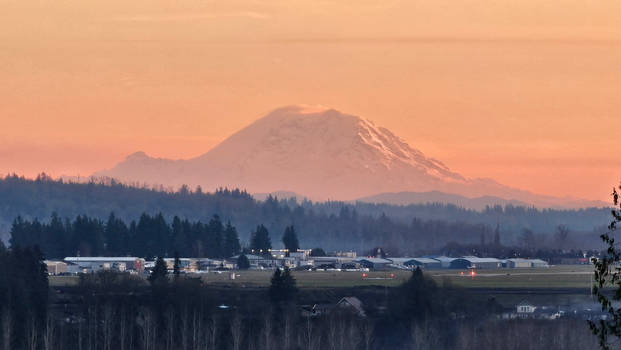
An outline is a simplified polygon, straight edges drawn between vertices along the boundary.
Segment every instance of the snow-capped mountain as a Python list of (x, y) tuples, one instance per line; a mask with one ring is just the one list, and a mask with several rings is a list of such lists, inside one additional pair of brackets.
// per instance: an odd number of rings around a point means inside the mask
[(173, 160), (149, 157), (142, 152), (134, 153), (110, 170), (98, 172), (94, 176), (109, 176), (123, 181), (178, 186), (186, 184), (192, 187), (200, 184), (206, 191), (221, 187), (242, 187), (253, 193), (267, 193), (277, 191), (291, 191), (318, 200), (349, 200), (386, 192), (414, 191), (419, 192), (438, 191), (472, 197), (493, 196), (530, 203), (540, 206), (574, 206), (568, 200), (538, 195), (501, 185), (489, 179), (470, 179), (452, 171), (440, 161), (427, 157), (420, 151), (412, 147), (388, 130), (362, 118), (330, 109), (301, 106), (288, 106), (276, 110), (236, 133), (208, 152), (196, 158), (185, 160)]

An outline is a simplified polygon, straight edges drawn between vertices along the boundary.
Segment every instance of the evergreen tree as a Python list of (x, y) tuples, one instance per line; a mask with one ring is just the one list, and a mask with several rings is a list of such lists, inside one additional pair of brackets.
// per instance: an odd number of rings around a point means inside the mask
[(494, 233), (494, 246), (499, 247), (501, 246), (500, 237), (500, 229), (499, 224), (497, 224)]
[(155, 265), (148, 279), (152, 286), (162, 286), (168, 284), (168, 279), (167, 275), (168, 275), (167, 265), (162, 257), (158, 257), (156, 261)]
[(130, 252), (130, 247), (128, 247), (129, 235), (129, 230), (124, 221), (116, 217), (112, 211), (105, 226), (104, 234), (106, 245), (106, 251), (108, 255), (115, 255), (122, 256)]
[(256, 230), (251, 234), (251, 241), (250, 248), (257, 254), (269, 254), (268, 251), (272, 248), (271, 241), (268, 230), (265, 226), (261, 224), (261, 225), (257, 226)]
[(287, 226), (285, 229), (282, 239), (282, 241), (286, 249), (290, 252), (297, 252), (297, 251), (300, 247), (299, 248), (299, 243), (296, 232), (294, 226)]
[(437, 287), (434, 281), (425, 277), (421, 269), (418, 266), (413, 272), (410, 278), (396, 290), (397, 295), (393, 298), (391, 306), (393, 310), (394, 315), (408, 319), (423, 320), (433, 314), (434, 308), (433, 302), (435, 293), (437, 292)]
[(225, 229), (224, 237), (223, 256), (226, 257), (230, 257), (237, 254), (241, 251), (241, 248), (238, 235), (236, 228), (232, 226), (230, 222), (228, 222)]
[(72, 237), (75, 249), (80, 256), (101, 256), (104, 252), (104, 225), (99, 219), (90, 218), (85, 215), (76, 217), (72, 225)]
[(189, 239), (188, 234), (190, 232), (186, 232), (184, 224), (178, 216), (174, 216), (171, 227), (172, 239), (172, 248), (176, 252), (187, 256), (191, 254), (187, 248), (187, 244)]
[(69, 232), (66, 232), (66, 228), (61, 218), (54, 212), (48, 225), (44, 226), (44, 238), (41, 243), (41, 247), (49, 257), (61, 257), (66, 256), (65, 251), (68, 244), (66, 241), (69, 237)]
[(181, 263), (179, 255), (179, 253), (175, 251), (174, 257), (174, 261), (173, 272), (175, 281), (177, 281), (179, 279), (181, 267)]
[(288, 267), (285, 267), (282, 271), (277, 268), (273, 275), (271, 280), (271, 284), (269, 290), (270, 299), (276, 303), (291, 302), (294, 300), (298, 290), (297, 291), (296, 281), (292, 275)]
[(237, 264), (238, 269), (242, 269), (244, 270), (250, 268), (250, 263), (248, 258), (243, 254), (238, 255)]
[(224, 228), (222, 223), (218, 215), (214, 215), (210, 221), (207, 226), (207, 235), (205, 243), (208, 257), (212, 258), (214, 257), (219, 258), (224, 256), (223, 245), (223, 240)]

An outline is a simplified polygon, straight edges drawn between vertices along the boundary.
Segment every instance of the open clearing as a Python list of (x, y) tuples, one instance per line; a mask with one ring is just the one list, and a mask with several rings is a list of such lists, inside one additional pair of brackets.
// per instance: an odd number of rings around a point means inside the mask
[[(592, 283), (593, 266), (583, 265), (564, 265), (537, 269), (507, 269), (477, 270), (475, 276), (471, 276), (469, 270), (426, 270), (425, 274), (432, 277), (439, 285), (449, 284), (469, 288), (512, 289), (516, 288), (521, 289), (563, 288), (582, 289), (588, 291)], [(365, 272), (353, 271), (294, 271), (293, 274), (301, 288), (319, 288), (369, 286), (397, 286), (411, 276), (411, 271), (390, 270)], [(200, 276), (206, 284), (225, 285), (240, 287), (260, 287), (269, 285), (272, 271), (247, 270), (245, 271), (235, 271), (236, 276), (234, 280), (229, 279), (231, 272), (196, 274), (192, 276)], [(77, 284), (77, 277), (71, 276), (50, 276), (50, 283), (54, 286), (68, 286)]]

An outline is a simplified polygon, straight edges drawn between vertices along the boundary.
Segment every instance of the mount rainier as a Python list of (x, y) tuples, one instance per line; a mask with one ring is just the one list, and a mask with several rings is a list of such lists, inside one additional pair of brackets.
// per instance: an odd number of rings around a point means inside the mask
[[(302, 106), (290, 106), (277, 109), (231, 136), (203, 155), (188, 160), (173, 160), (149, 157), (143, 152), (134, 153), (111, 169), (94, 173), (96, 177), (107, 176), (126, 182), (137, 182), (178, 187), (186, 183), (191, 187), (199, 185), (207, 191), (220, 187), (244, 188), (253, 193), (268, 193), (278, 191), (291, 191), (315, 200), (353, 200), (382, 193), (391, 192), (442, 192), (468, 197), (492, 196), (544, 207), (576, 207), (601, 205), (601, 203), (539, 195), (500, 184), (490, 179), (469, 178), (452, 171), (440, 161), (426, 156), (389, 131), (368, 120), (331, 109)], [(421, 195), (416, 196), (420, 202)]]

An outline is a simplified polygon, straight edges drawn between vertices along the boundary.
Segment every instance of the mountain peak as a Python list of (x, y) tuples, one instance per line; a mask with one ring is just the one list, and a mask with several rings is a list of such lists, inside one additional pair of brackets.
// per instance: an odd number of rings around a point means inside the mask
[(124, 159), (129, 160), (137, 160), (150, 159), (150, 158), (145, 152), (141, 151), (137, 151), (129, 155)]
[(175, 161), (150, 157), (143, 152), (136, 152), (110, 170), (97, 173), (97, 175), (114, 177), (123, 181), (137, 181), (178, 187), (183, 184), (193, 187), (199, 185), (208, 190), (213, 190), (219, 187), (242, 188), (255, 193), (270, 193), (276, 191), (286, 191), (298, 193), (317, 200), (333, 199), (342, 200), (351, 200), (384, 192), (421, 192), (438, 191), (470, 197), (491, 196), (513, 199), (534, 204), (543, 203), (547, 206), (556, 202), (554, 198), (540, 196), (496, 183), (492, 180), (470, 179), (452, 171), (441, 162), (427, 156), (388, 130), (366, 119), (321, 106), (291, 105), (276, 109), (234, 134), (206, 153), (193, 159)]

